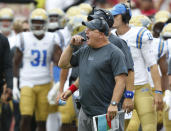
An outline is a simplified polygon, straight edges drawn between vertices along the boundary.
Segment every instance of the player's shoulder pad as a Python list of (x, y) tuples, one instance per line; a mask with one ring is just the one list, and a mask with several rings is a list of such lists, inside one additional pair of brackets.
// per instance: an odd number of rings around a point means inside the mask
[(143, 27), (135, 27), (137, 33), (136, 38), (136, 47), (140, 49), (142, 48), (142, 44), (146, 43), (148, 40), (153, 40), (153, 37), (151, 33), (147, 28)]

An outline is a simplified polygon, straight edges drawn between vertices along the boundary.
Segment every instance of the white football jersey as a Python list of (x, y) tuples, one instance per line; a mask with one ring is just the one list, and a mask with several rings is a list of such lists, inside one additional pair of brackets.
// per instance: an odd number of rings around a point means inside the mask
[(168, 52), (167, 45), (165, 41), (161, 38), (155, 38), (154, 37), (153, 42), (152, 46), (153, 45), (154, 54), (157, 61)]
[[(153, 44), (152, 44), (155, 57), (157, 61), (163, 56), (166, 54), (167, 54), (168, 51), (166, 42), (161, 38), (154, 38), (153, 40)], [(154, 83), (153, 82), (150, 71), (150, 68), (146, 69), (148, 70), (149, 80), (149, 84), (150, 82), (151, 87), (154, 87)], [(158, 67), (160, 75), (161, 75), (160, 67)]]
[(171, 58), (171, 39), (167, 39), (166, 42), (166, 44), (168, 48), (168, 57)]
[[(152, 46), (152, 43), (153, 37), (150, 31), (145, 28), (141, 27), (131, 27), (131, 29), (123, 35), (119, 35), (119, 37), (126, 41), (130, 49), (134, 63), (134, 85), (143, 85), (147, 83), (149, 83), (148, 78), (148, 76), (147, 67), (151, 67), (152, 65), (156, 64), (156, 62)], [(114, 33), (116, 36), (116, 32), (114, 31), (111, 32)]]
[(35, 85), (39, 85), (47, 83), (51, 81), (50, 70), (50, 65), (52, 58), (53, 51), (54, 45), (59, 43), (59, 39), (52, 33), (46, 32), (44, 38), (40, 40), (39, 40), (34, 36), (32, 32), (25, 32), (23, 33), (18, 35), (17, 38), (17, 47), (22, 51), (23, 55), (22, 63), (22, 67), (20, 70), (20, 87), (27, 86), (32, 87)]
[(14, 31), (11, 31), (10, 35), (8, 36), (9, 46), (10, 44), (10, 48), (11, 50), (14, 46), (15, 48), (16, 42), (16, 35)]

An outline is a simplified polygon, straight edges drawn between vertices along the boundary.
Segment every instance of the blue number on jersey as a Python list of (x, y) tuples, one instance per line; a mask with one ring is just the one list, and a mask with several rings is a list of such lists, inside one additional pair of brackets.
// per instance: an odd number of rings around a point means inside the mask
[(46, 66), (46, 64), (47, 52), (46, 50), (43, 50), (43, 61), (42, 66)]
[(147, 33), (149, 40), (153, 40), (153, 37), (151, 33)]
[[(40, 58), (41, 54), (39, 50), (31, 50), (31, 54), (34, 56), (36, 56), (34, 60), (32, 62), (31, 60), (31, 65), (34, 66), (39, 66), (40, 64)], [(43, 60), (41, 65), (43, 66), (47, 66), (46, 65), (47, 51), (45, 50), (43, 50)]]

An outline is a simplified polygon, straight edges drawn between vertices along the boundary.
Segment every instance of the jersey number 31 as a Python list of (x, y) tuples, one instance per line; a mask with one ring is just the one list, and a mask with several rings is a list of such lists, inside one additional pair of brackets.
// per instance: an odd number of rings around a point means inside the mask
[[(33, 66), (37, 66), (41, 65), (42, 66), (46, 66), (47, 50), (43, 50), (42, 53), (38, 50), (31, 50), (31, 53), (34, 57), (35, 55), (35, 57), (33, 61), (31, 61), (31, 65)], [(40, 56), (43, 55), (43, 57)], [(42, 60), (41, 61), (41, 59), (42, 59)], [(40, 62), (41, 62), (41, 63), (40, 64)]]

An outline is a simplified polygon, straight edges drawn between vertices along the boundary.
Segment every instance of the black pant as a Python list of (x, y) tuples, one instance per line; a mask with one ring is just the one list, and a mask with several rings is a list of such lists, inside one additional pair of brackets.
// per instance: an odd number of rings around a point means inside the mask
[(14, 109), (12, 112), (10, 105), (8, 104), (1, 104), (1, 107), (2, 111), (0, 115), (0, 131), (9, 131), (11, 124), (13, 116), (15, 120), (15, 124), (14, 131), (19, 131), (20, 118), (19, 103), (15, 101), (13, 101), (13, 109)]

